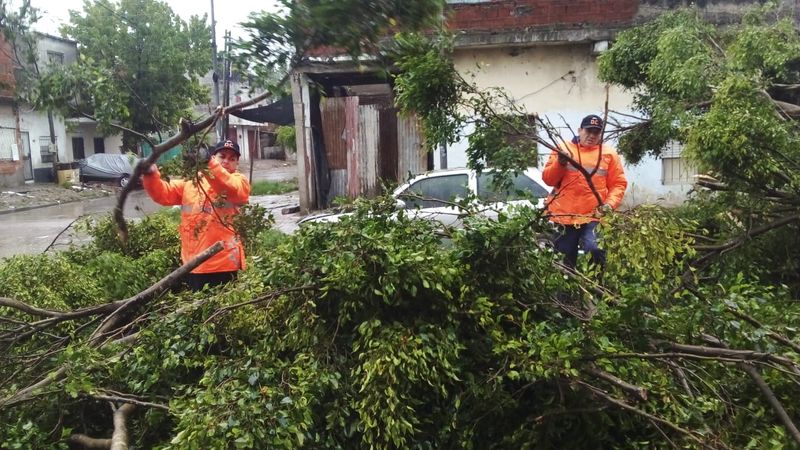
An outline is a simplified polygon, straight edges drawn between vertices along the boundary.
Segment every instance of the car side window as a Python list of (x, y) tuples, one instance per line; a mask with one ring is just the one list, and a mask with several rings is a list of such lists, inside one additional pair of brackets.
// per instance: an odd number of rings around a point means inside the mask
[(478, 177), (478, 197), (485, 202), (500, 202), (528, 198), (543, 198), (548, 196), (547, 190), (525, 174), (520, 174), (513, 178), (509, 189), (505, 189), (494, 182), (495, 177), (493, 173), (483, 172)]
[(466, 198), (469, 194), (468, 181), (468, 176), (464, 174), (440, 176), (426, 178), (415, 182), (399, 195), (399, 198), (405, 202), (407, 209), (449, 206), (458, 199)]

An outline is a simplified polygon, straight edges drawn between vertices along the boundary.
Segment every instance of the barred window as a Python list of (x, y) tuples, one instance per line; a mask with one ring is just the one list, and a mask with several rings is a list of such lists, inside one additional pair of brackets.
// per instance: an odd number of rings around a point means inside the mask
[(41, 160), (42, 163), (50, 163), (54, 162), (55, 158), (55, 154), (52, 150), (50, 136), (43, 136), (39, 138), (39, 148)]
[(693, 183), (697, 171), (693, 164), (682, 155), (683, 151), (683, 146), (676, 142), (671, 142), (661, 156), (662, 162), (662, 184), (666, 185), (689, 184)]

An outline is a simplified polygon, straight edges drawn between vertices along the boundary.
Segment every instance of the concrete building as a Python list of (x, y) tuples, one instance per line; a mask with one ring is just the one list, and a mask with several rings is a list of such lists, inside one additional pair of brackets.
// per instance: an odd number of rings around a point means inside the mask
[[(619, 31), (646, 22), (671, 9), (689, 6), (697, 7), (708, 20), (718, 24), (738, 22), (742, 14), (762, 1), (717, 0), (713, 2), (700, 1), (620, 0), (529, 0), (499, 1), (448, 0), (448, 27), (456, 33), (454, 60), (457, 71), (483, 88), (503, 88), (516, 104), (529, 112), (548, 117), (554, 125), (563, 124), (561, 136), (570, 136), (577, 131), (581, 118), (588, 114), (604, 114), (607, 87), (598, 79), (597, 57), (610, 46)], [(681, 147), (676, 144), (665, 151), (661, 158), (647, 158), (635, 165), (626, 165), (629, 187), (625, 198), (628, 204), (657, 202), (670, 204), (681, 202), (692, 185), (694, 170), (681, 156)], [(635, 115), (631, 94), (611, 85), (608, 91), (608, 108), (619, 122), (626, 122), (625, 115)], [(456, 167), (466, 165), (465, 140), (443, 150), (446, 154), (435, 153), (434, 160), (436, 167)], [(781, 6), (786, 14), (797, 17), (798, 4), (792, 0), (783, 0)], [(540, 161), (548, 156), (550, 151), (543, 148)]]
[[(2, 39), (0, 50), (0, 73), (6, 87), (0, 95), (0, 186), (14, 186), (35, 180), (43, 182), (54, 181), (53, 163), (69, 163), (95, 153), (120, 153), (121, 136), (105, 136), (97, 134), (95, 122), (85, 119), (68, 119), (43, 111), (36, 110), (28, 105), (19, 103), (16, 97), (17, 80), (15, 74), (22, 69), (20, 62), (25, 58), (17, 57), (11, 45)], [(77, 59), (77, 44), (73, 41), (53, 36), (37, 33), (37, 62), (35, 67), (26, 67), (25, 70), (45, 72), (52, 67), (75, 63)]]

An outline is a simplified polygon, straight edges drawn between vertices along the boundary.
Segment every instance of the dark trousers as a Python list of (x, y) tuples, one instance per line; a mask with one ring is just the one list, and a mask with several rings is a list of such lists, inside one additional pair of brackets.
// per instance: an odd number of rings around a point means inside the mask
[(238, 271), (232, 271), (228, 272), (218, 272), (197, 274), (195, 273), (190, 273), (187, 278), (186, 281), (191, 290), (196, 292), (202, 290), (205, 286), (212, 287), (224, 284), (232, 281), (237, 278)]
[(555, 249), (564, 255), (564, 264), (570, 268), (574, 269), (576, 265), (579, 246), (591, 254), (591, 263), (598, 265), (602, 268), (604, 266), (606, 257), (605, 251), (599, 248), (597, 243), (596, 228), (599, 222), (591, 222), (577, 226), (567, 225), (560, 226), (561, 233), (556, 239), (554, 243)]

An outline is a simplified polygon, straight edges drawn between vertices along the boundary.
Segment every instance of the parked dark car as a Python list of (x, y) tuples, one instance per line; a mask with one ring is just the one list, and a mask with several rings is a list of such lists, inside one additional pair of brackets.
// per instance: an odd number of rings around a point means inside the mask
[(129, 181), (135, 165), (138, 161), (138, 157), (132, 154), (109, 154), (102, 153), (91, 155), (83, 160), (79, 160), (78, 164), (80, 171), (80, 180), (83, 182), (91, 181), (110, 182), (118, 186), (123, 187), (127, 185)]

